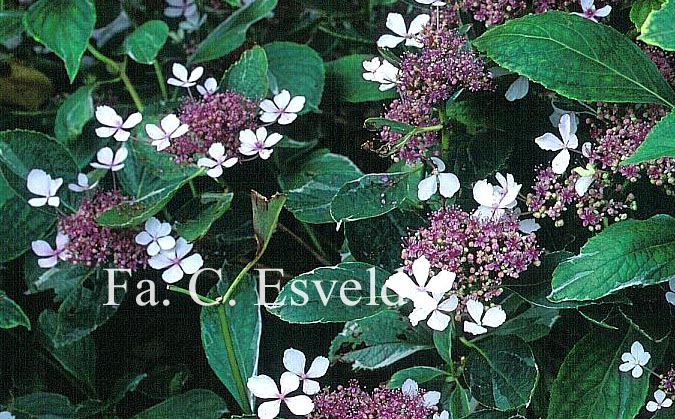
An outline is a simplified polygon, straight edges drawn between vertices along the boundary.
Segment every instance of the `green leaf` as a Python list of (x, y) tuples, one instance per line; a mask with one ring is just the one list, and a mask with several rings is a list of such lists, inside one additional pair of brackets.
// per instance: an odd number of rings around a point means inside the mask
[(28, 33), (37, 41), (41, 43), (51, 50), (64, 61), (67, 73), (72, 84), (80, 67), (80, 62), (94, 29), (96, 18), (96, 10), (92, 0), (39, 0), (31, 5), (24, 17), (23, 22)]
[(385, 367), (412, 354), (421, 350), (433, 349), (433, 345), (430, 341), (429, 337), (424, 335), (419, 329), (412, 329), (407, 318), (402, 316), (396, 310), (385, 310), (371, 317), (346, 323), (342, 332), (332, 341), (329, 351), (329, 357), (332, 362), (339, 361), (353, 363), (353, 369), (366, 369), (370, 370)]
[(0, 43), (3, 43), (11, 38), (20, 34), (23, 30), (22, 21), (24, 13), (23, 11), (13, 10), (0, 11)]
[(402, 238), (408, 235), (410, 230), (419, 228), (428, 221), (417, 213), (396, 210), (379, 217), (348, 223), (344, 226), (345, 234), (351, 253), (356, 260), (378, 266), (392, 272), (400, 267), (402, 263), (401, 256)]
[(257, 256), (263, 254), (277, 226), (279, 215), (286, 200), (285, 196), (280, 194), (276, 194), (269, 199), (266, 198), (255, 191), (252, 191), (251, 196), (253, 215), (253, 226), (257, 247)]
[(330, 209), (331, 217), (336, 221), (354, 221), (372, 218), (385, 214), (405, 204), (413, 187), (416, 192), (417, 182), (410, 182), (411, 177), (419, 178), (419, 170), (414, 170), (408, 172), (386, 173), (368, 174), (344, 184), (331, 201)]
[[(62, 302), (68, 295), (82, 283), (87, 276), (93, 274), (94, 270), (81, 265), (67, 263), (58, 265), (46, 270), (37, 266), (37, 262), (32, 258), (25, 263), (31, 263), (31, 268), (38, 271), (37, 278), (29, 284), (31, 291), (40, 292), (53, 289), (55, 293), (54, 302)], [(26, 277), (30, 278), (27, 272)], [(24, 268), (28, 272), (29, 268)]]
[(159, 52), (164, 45), (168, 37), (169, 29), (168, 25), (164, 22), (160, 20), (153, 20), (144, 23), (136, 28), (124, 41), (123, 46), (124, 52), (135, 61), (142, 64), (153, 64)]
[(506, 411), (529, 405), (539, 376), (539, 371), (530, 347), (519, 338), (512, 336), (490, 336), (477, 344), (467, 358), (465, 374), (472, 396), (479, 401), (482, 405), (502, 411)]
[(239, 60), (235, 63), (227, 70), (222, 79), (220, 84), (224, 86), (229, 90), (235, 91), (249, 98), (262, 98), (266, 96), (269, 90), (268, 71), (268, 62), (265, 50), (259, 46), (254, 46), (253, 48), (244, 52)]
[(675, 94), (651, 60), (628, 38), (608, 25), (599, 25), (587, 19), (562, 11), (550, 11), (539, 15), (530, 15), (494, 26), (473, 42), (474, 46), (484, 52), (498, 64), (569, 98), (585, 101), (625, 102), (638, 103), (657, 103), (671, 107), (675, 106)]
[(137, 199), (133, 202), (125, 203), (109, 209), (97, 218), (97, 222), (102, 225), (112, 227), (124, 227), (137, 225), (143, 222), (163, 209), (179, 189), (196, 177), (204, 173), (204, 169), (193, 166), (182, 166), (174, 162), (168, 153), (158, 153), (148, 144), (142, 144), (136, 141), (129, 148), (129, 157), (125, 163), (125, 168), (119, 174), (120, 182), (126, 191)]
[(203, 389), (194, 389), (185, 393), (170, 398), (132, 417), (132, 419), (180, 418), (203, 419), (218, 419), (228, 412), (225, 401), (221, 397), (209, 390)]
[(125, 291), (118, 287), (114, 291), (114, 302), (119, 305), (105, 305), (109, 300), (109, 291), (106, 282), (97, 285), (93, 290), (82, 286), (75, 289), (68, 295), (59, 308), (58, 312), (56, 330), (50, 336), (54, 345), (59, 348), (76, 342), (88, 336), (106, 322), (115, 314), (125, 295)]
[(675, 0), (666, 0), (662, 7), (658, 10), (654, 10), (649, 14), (641, 28), (642, 33), (638, 39), (649, 44), (654, 45), (666, 50), (675, 51), (675, 27), (673, 23), (675, 20)]
[(379, 117), (372, 117), (364, 120), (364, 128), (373, 131), (378, 131), (384, 127), (390, 127), (391, 131), (401, 134), (407, 134), (412, 131), (417, 127), (406, 123)]
[(58, 109), (54, 125), (55, 136), (58, 141), (64, 144), (80, 135), (85, 124), (94, 117), (94, 110), (92, 96), (92, 92), (97, 86), (92, 84), (80, 87), (65, 100)]
[(584, 301), (598, 299), (625, 288), (635, 286), (647, 286), (667, 281), (675, 276), (675, 219), (666, 215), (657, 215), (647, 220), (628, 220), (609, 226), (599, 234), (591, 238), (581, 249), (580, 254), (560, 263), (553, 273), (552, 291), (548, 298), (554, 302), (571, 300)]
[(145, 372), (141, 374), (127, 374), (116, 381), (110, 390), (110, 394), (106, 403), (107, 406), (114, 406), (125, 398), (128, 393), (136, 390), (141, 382), (148, 376)]
[(50, 213), (29, 206), (24, 199), (14, 195), (10, 200), (5, 202), (0, 209), (0, 235), (3, 239), (3, 248), (0, 254), (0, 263), (9, 261), (21, 255), (29, 249), (32, 241), (40, 239), (51, 227), (56, 221), (56, 217)]
[(372, 81), (368, 81), (363, 78), (364, 71), (362, 65), (363, 62), (372, 58), (372, 55), (364, 54), (355, 54), (339, 58), (325, 64), (326, 72), (326, 81), (327, 89), (333, 94), (332, 98), (343, 101), (354, 103), (373, 101), (379, 101), (397, 97), (397, 93), (395, 89), (390, 89), (383, 92), (379, 90), (379, 84)]
[[(345, 156), (329, 153), (325, 150), (317, 150), (308, 156), (301, 165), (298, 171), (280, 175), (279, 181), (288, 198), (286, 204), (286, 208), (293, 213), (297, 219), (304, 222), (317, 224), (334, 222), (330, 214), (330, 206), (333, 198), (343, 184), (364, 175), (356, 165)], [(298, 166), (288, 166), (293, 168)]]
[(539, 339), (549, 334), (556, 321), (560, 318), (559, 310), (538, 306), (533, 306), (517, 316), (512, 318), (507, 321), (493, 332), (495, 335), (504, 336), (512, 335), (517, 336), (527, 342), (531, 342)]
[(671, 112), (662, 118), (650, 131), (647, 135), (644, 141), (630, 157), (621, 162), (622, 165), (639, 163), (650, 160), (654, 160), (663, 157), (675, 157), (675, 113)]
[[(384, 282), (390, 275), (387, 271), (371, 265), (359, 262), (346, 262), (333, 267), (321, 267), (295, 277), (283, 287), (269, 311), (288, 323), (305, 323), (343, 322), (368, 317), (388, 308), (381, 296)], [(396, 300), (390, 294), (386, 294), (393, 304)]]
[(251, 25), (268, 16), (277, 5), (277, 0), (258, 0), (242, 7), (236, 11), (209, 33), (209, 35), (198, 45), (195, 51), (189, 58), (190, 63), (197, 63), (216, 59), (225, 56), (243, 44), (246, 39), (246, 33)]
[[(551, 388), (551, 396), (548, 414), (549, 419), (633, 418), (643, 409), (649, 386), (649, 374), (645, 373), (638, 379), (633, 378), (630, 373), (621, 373), (617, 367), (622, 363), (621, 357), (624, 352), (629, 352), (633, 342), (641, 337), (634, 331), (610, 331), (606, 329), (597, 329), (587, 335), (574, 346), (565, 359)], [(642, 340), (646, 351), (654, 351), (648, 341)]]
[(631, 7), (630, 12), (630, 19), (633, 23), (638, 31), (640, 31), (645, 21), (650, 13), (654, 10), (658, 10), (663, 4), (664, 0), (636, 0)]
[(29, 319), (20, 306), (9, 297), (8, 297), (4, 291), (0, 290), (0, 329), (9, 329), (20, 326), (23, 326), (29, 330), (31, 330), (31, 324)]
[(434, 331), (433, 336), (433, 340), (435, 348), (439, 355), (446, 363), (451, 364), (452, 362), (452, 356), (453, 338), (454, 324), (450, 322), (450, 326), (446, 330), (442, 331)]
[(75, 408), (67, 397), (61, 394), (41, 392), (37, 392), (17, 397), (10, 401), (7, 406), (9, 411), (21, 417), (37, 418), (68, 418), (75, 414)]
[[(261, 319), (259, 301), (254, 278), (248, 274), (234, 292), (230, 301), (235, 301), (236, 305), (222, 304), (217, 306), (203, 307), (200, 316), (202, 342), (209, 364), (217, 376), (234, 397), (242, 409), (251, 405), (252, 400), (247, 400), (246, 389), (239, 387), (238, 383), (233, 374), (234, 365), (230, 356), (234, 356), (239, 369), (239, 373), (243, 380), (256, 374), (259, 354), (259, 348), (261, 333)], [(214, 298), (225, 294), (228, 285), (226, 281), (220, 281), (209, 293), (209, 297)], [(229, 352), (225, 339), (230, 339), (232, 345)]]
[(86, 336), (70, 344), (59, 347), (54, 346), (53, 342), (59, 327), (57, 315), (54, 311), (49, 310), (45, 310), (40, 314), (38, 322), (40, 331), (43, 335), (43, 342), (51, 354), (61, 365), (67, 372), (71, 374), (79, 381), (85, 384), (87, 388), (93, 390), (95, 381), (96, 353), (95, 343), (92, 336)]
[(463, 418), (468, 415), (471, 410), (470, 404), (471, 398), (468, 393), (461, 385), (457, 384), (450, 395), (450, 401), (448, 410), (450, 419), (458, 419)]
[(288, 90), (292, 96), (304, 96), (306, 100), (302, 113), (317, 109), (322, 98), (325, 80), (325, 71), (323, 61), (317, 52), (308, 46), (291, 42), (273, 42), (263, 46), (267, 55), (269, 65), (270, 87), (273, 92), (280, 91), (284, 89)]
[(388, 388), (401, 388), (402, 384), (408, 379), (412, 379), (418, 384), (422, 384), (443, 376), (448, 374), (447, 372), (434, 367), (424, 366), (419, 366), (402, 369), (393, 374), (388, 384)]
[[(184, 212), (188, 210), (192, 213), (193, 217), (184, 221), (176, 221), (174, 227), (179, 235), (189, 242), (192, 242), (205, 236), (215, 221), (217, 221), (230, 207), (234, 195), (230, 193), (219, 194), (210, 202), (199, 202), (196, 206), (194, 200), (184, 207)], [(195, 215), (197, 208), (199, 212)]]

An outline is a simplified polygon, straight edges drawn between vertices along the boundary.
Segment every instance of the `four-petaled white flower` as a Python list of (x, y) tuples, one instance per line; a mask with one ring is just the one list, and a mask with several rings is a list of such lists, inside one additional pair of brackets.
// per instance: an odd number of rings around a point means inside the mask
[(669, 280), (668, 284), (669, 284), (670, 291), (666, 292), (665, 297), (668, 303), (675, 305), (675, 278)]
[(282, 400), (292, 413), (299, 416), (309, 415), (314, 409), (314, 404), (310, 398), (306, 395), (301, 395), (288, 397), (288, 394), (298, 389), (300, 382), (298, 376), (291, 372), (284, 372), (280, 379), (280, 391), (273, 379), (266, 375), (261, 375), (250, 377), (247, 381), (247, 386), (253, 395), (259, 398), (266, 399), (275, 399), (262, 403), (258, 408), (257, 414), (260, 419), (275, 419), (279, 413)]
[(71, 256), (69, 252), (65, 250), (65, 246), (69, 243), (69, 237), (65, 234), (58, 232), (55, 240), (56, 244), (54, 250), (45, 240), (37, 240), (32, 242), (31, 245), (33, 252), (38, 256), (43, 258), (38, 260), (38, 265), (42, 268), (50, 268), (56, 265), (59, 259), (65, 261)]
[(662, 408), (668, 408), (672, 406), (673, 402), (672, 398), (666, 398), (666, 394), (663, 390), (659, 389), (654, 392), (654, 397), (655, 401), (649, 401), (646, 406), (647, 411), (654, 412)]
[(374, 81), (380, 83), (379, 90), (384, 91), (388, 90), (396, 86), (399, 74), (399, 69), (389, 62), (385, 60), (381, 62), (379, 57), (375, 57), (371, 60), (362, 62), (363, 68), (367, 71), (361, 75), (366, 81)]
[[(403, 382), (401, 389), (403, 393), (412, 398), (418, 398), (419, 388), (417, 382), (412, 379), (408, 378)], [(437, 405), (440, 400), (441, 393), (437, 391), (426, 391), (423, 396), (423, 403), (425, 407), (430, 408)]]
[(632, 371), (631, 373), (634, 378), (638, 378), (642, 376), (643, 371), (642, 367), (648, 363), (651, 357), (650, 353), (645, 351), (641, 343), (635, 340), (631, 346), (631, 352), (623, 353), (621, 359), (624, 363), (619, 365), (619, 371), (624, 372)]
[(198, 160), (197, 165), (200, 167), (206, 167), (210, 169), (205, 173), (212, 178), (216, 178), (222, 175), (223, 171), (223, 168), (229, 168), (235, 165), (238, 161), (238, 157), (234, 157), (226, 158), (225, 153), (225, 149), (222, 143), (214, 143), (209, 147), (208, 154), (211, 158), (203, 157)]
[(157, 255), (160, 251), (173, 249), (176, 244), (176, 242), (174, 238), (170, 236), (171, 230), (171, 225), (168, 223), (162, 223), (156, 217), (152, 217), (145, 221), (145, 230), (137, 234), (135, 238), (136, 243), (147, 247), (147, 251), (148, 255), (153, 256)]
[(274, 96), (272, 100), (266, 99), (260, 103), (260, 107), (263, 111), (260, 117), (261, 121), (265, 123), (271, 123), (275, 121), (281, 125), (286, 125), (291, 123), (297, 118), (297, 114), (303, 109), (306, 100), (304, 96), (297, 96), (291, 97), (289, 91), (284, 89), (278, 94)]
[(282, 139), (282, 135), (275, 133), (268, 134), (265, 127), (260, 127), (254, 132), (250, 128), (240, 132), (239, 137), (240, 143), (239, 152), (246, 156), (253, 156), (257, 154), (264, 160), (268, 159), (272, 153), (272, 147), (278, 143)]
[(204, 86), (198, 85), (196, 87), (198, 92), (203, 96), (209, 96), (215, 93), (218, 89), (218, 85), (216, 79), (212, 77), (205, 79)]
[(98, 185), (98, 181), (97, 181), (90, 185), (87, 175), (83, 173), (79, 173), (77, 177), (77, 184), (72, 183), (67, 186), (72, 191), (77, 192), (81, 192), (91, 190)]
[(377, 46), (383, 48), (393, 48), (405, 41), (405, 46), (423, 47), (423, 44), (417, 39), (419, 34), (430, 20), (430, 15), (424, 14), (416, 16), (410, 24), (410, 29), (406, 28), (406, 24), (402, 15), (398, 13), (389, 13), (387, 17), (386, 26), (397, 35), (384, 34), (377, 40)]
[(477, 335), (487, 333), (486, 326), (493, 328), (498, 327), (504, 323), (506, 319), (506, 314), (503, 309), (499, 306), (492, 307), (486, 310), (484, 305), (478, 301), (474, 300), (469, 300), (466, 304), (466, 308), (469, 315), (474, 321), (465, 320), (463, 328), (465, 332)]
[(303, 352), (292, 348), (284, 351), (283, 364), (288, 371), (296, 375), (303, 383), (303, 392), (308, 395), (312, 395), (317, 394), (320, 390), (320, 386), (318, 382), (312, 379), (323, 377), (325, 375), (329, 366), (329, 361), (326, 357), (320, 356), (315, 358), (312, 362), (308, 371), (305, 373), (306, 358)]
[(560, 119), (558, 127), (562, 140), (551, 133), (547, 133), (535, 139), (536, 144), (543, 150), (554, 151), (560, 151), (556, 157), (552, 160), (552, 168), (554, 173), (559, 174), (564, 173), (568, 166), (570, 161), (570, 149), (576, 149), (578, 146), (578, 139), (576, 135), (577, 128), (576, 119), (573, 114), (566, 113)]
[(113, 153), (112, 149), (108, 147), (104, 147), (97, 152), (97, 162), (90, 163), (91, 166), (98, 169), (104, 169), (114, 171), (118, 171), (124, 168), (124, 162), (128, 156), (128, 150), (124, 147), (120, 147), (117, 151)]
[(178, 18), (182, 16), (188, 17), (193, 15), (197, 13), (197, 6), (195, 0), (166, 0), (167, 6), (164, 10), (164, 16), (171, 18)]
[(414, 261), (412, 265), (412, 270), (415, 282), (406, 274), (402, 271), (399, 271), (390, 276), (385, 282), (384, 286), (390, 289), (403, 298), (408, 298), (414, 302), (420, 298), (429, 297), (428, 293), (434, 294), (447, 292), (450, 289), (446, 287), (449, 282), (451, 286), (454, 279), (454, 274), (447, 271), (443, 270), (429, 280), (430, 268), (430, 263), (426, 257), (422, 256)]
[(529, 81), (525, 76), (520, 76), (510, 85), (505, 94), (505, 98), (510, 102), (521, 99), (526, 96), (529, 91)]
[(596, 22), (597, 22), (596, 17), (605, 17), (609, 15), (612, 9), (611, 5), (607, 5), (601, 8), (596, 10), (594, 0), (581, 0), (582, 13), (574, 12), (572, 13)]
[(193, 69), (189, 75), (186, 67), (179, 63), (174, 63), (172, 67), (172, 72), (174, 77), (169, 78), (167, 81), (168, 84), (179, 87), (184, 87), (188, 88), (192, 86), (196, 85), (196, 81), (203, 75), (204, 69), (203, 67), (199, 66)]
[(482, 219), (487, 219), (496, 220), (502, 217), (507, 209), (513, 209), (517, 204), (516, 199), (522, 185), (515, 182), (513, 175), (509, 174), (505, 177), (500, 173), (496, 173), (495, 177), (500, 184), (494, 186), (485, 180), (477, 181), (473, 188), (473, 198), (480, 204), (479, 208), (475, 211), (474, 215)]
[(174, 114), (170, 114), (161, 119), (159, 126), (154, 124), (146, 124), (145, 127), (146, 132), (152, 140), (151, 144), (157, 148), (157, 151), (161, 151), (169, 147), (171, 144), (170, 140), (177, 138), (187, 133), (189, 129), (188, 124), (182, 124), (178, 117)]
[(457, 176), (451, 173), (442, 173), (445, 169), (445, 165), (443, 161), (436, 157), (430, 157), (434, 163), (435, 167), (432, 171), (431, 175), (421, 181), (418, 185), (418, 197), (422, 202), (430, 199), (438, 190), (443, 197), (450, 198), (460, 189), (460, 184)]
[(35, 207), (41, 207), (45, 205), (56, 207), (58, 207), (60, 203), (60, 198), (55, 195), (63, 183), (63, 179), (61, 178), (52, 179), (51, 176), (41, 169), (32, 169), (27, 176), (27, 189), (32, 193), (41, 197), (38, 198), (32, 198), (28, 200), (28, 205)]
[(446, 4), (445, 2), (436, 0), (415, 0), (417, 3), (425, 5), (429, 5), (438, 7), (443, 6), (447, 5)]
[(98, 106), (95, 113), (97, 121), (106, 126), (97, 128), (95, 131), (97, 136), (101, 138), (106, 138), (113, 137), (116, 141), (123, 142), (127, 141), (130, 136), (130, 132), (126, 131), (133, 128), (141, 122), (142, 118), (141, 113), (137, 112), (129, 115), (127, 119), (123, 120), (112, 107), (106, 106)]
[(177, 240), (174, 248), (169, 250), (163, 251), (149, 259), (148, 264), (153, 268), (159, 270), (169, 268), (162, 273), (162, 279), (169, 284), (174, 283), (183, 278), (184, 274), (191, 275), (198, 271), (203, 265), (203, 260), (200, 254), (196, 253), (190, 256), (187, 256), (192, 249), (193, 245), (189, 243), (182, 237)]

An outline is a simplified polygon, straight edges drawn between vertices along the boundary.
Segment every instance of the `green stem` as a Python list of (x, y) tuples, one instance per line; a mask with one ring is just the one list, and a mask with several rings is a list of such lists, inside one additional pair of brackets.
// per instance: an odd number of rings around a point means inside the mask
[(129, 93), (138, 111), (142, 112), (144, 108), (143, 104), (138, 93), (128, 77), (126, 73), (126, 67), (125, 63), (119, 63), (106, 56), (90, 44), (87, 44), (87, 50), (98, 60), (109, 66), (116, 72), (117, 72), (126, 89)]
[(173, 291), (186, 295), (191, 296), (189, 297), (197, 296), (202, 302), (211, 304), (214, 305), (219, 304), (221, 303), (217, 301), (207, 297), (201, 295), (197, 293), (191, 293), (190, 291), (180, 287), (172, 285), (168, 285), (166, 290)]
[(227, 316), (223, 305), (219, 305), (217, 308), (220, 321), (221, 330), (226, 348), (227, 356), (240, 399), (242, 402), (242, 406), (245, 414), (253, 414), (249, 402), (249, 397), (238, 363), (230, 332)]
[(198, 195), (193, 179), (190, 179), (188, 182), (193, 198), (199, 197), (198, 196)]
[(231, 296), (233, 295), (236, 288), (248, 272), (258, 261), (262, 255), (263, 252), (259, 252), (240, 272), (235, 278), (224, 295), (222, 299), (223, 303), (229, 301)]
[(329, 259), (325, 250), (321, 244), (313, 230), (307, 223), (301, 222), (301, 224), (311, 241), (313, 245), (319, 253), (325, 260)]
[(158, 82), (161, 92), (163, 98), (166, 102), (168, 99), (168, 92), (167, 88), (162, 71), (161, 67), (158, 62), (157, 60), (153, 60), (153, 65)]
[[(441, 155), (443, 159), (447, 161), (449, 157), (450, 145), (450, 138), (448, 129), (443, 128), (441, 131)], [(447, 117), (443, 109), (439, 109), (439, 117), (441, 124), (445, 127), (447, 121)]]

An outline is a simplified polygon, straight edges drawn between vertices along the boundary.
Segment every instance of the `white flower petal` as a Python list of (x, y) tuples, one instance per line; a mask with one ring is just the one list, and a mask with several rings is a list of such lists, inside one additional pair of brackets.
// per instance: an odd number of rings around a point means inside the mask
[(173, 265), (162, 273), (162, 279), (166, 282), (170, 284), (180, 281), (183, 278), (184, 274), (183, 270), (181, 269), (179, 265)]
[(155, 239), (146, 231), (142, 231), (136, 235), (135, 240), (136, 243), (142, 245), (147, 245), (153, 241)]
[(290, 124), (296, 120), (298, 115), (294, 113), (288, 113), (284, 112), (279, 115), (279, 117), (277, 123), (281, 125), (286, 125)]
[(632, 370), (631, 375), (635, 378), (639, 378), (641, 377), (643, 372), (643, 368), (639, 365), (636, 365)]
[(321, 356), (317, 356), (313, 361), (309, 369), (306, 374), (308, 378), (317, 378), (321, 377), (325, 375), (328, 369), (330, 363), (328, 358)]
[(478, 324), (473, 322), (465, 321), (463, 327), (464, 332), (469, 333), (473, 335), (478, 335), (487, 333), (487, 329)]
[(405, 38), (388, 34), (384, 34), (377, 41), (377, 46), (381, 48), (394, 48), (400, 44), (401, 42), (405, 41)]
[(283, 110), (287, 107), (290, 102), (291, 98), (290, 92), (288, 90), (284, 89), (278, 94), (273, 97), (273, 102), (276, 106), (276, 111)]
[(554, 151), (563, 150), (564, 146), (563, 142), (556, 136), (550, 133), (547, 133), (537, 138), (536, 137), (535, 142), (541, 149), (549, 151)]
[(505, 98), (510, 102), (521, 99), (526, 96), (529, 90), (529, 81), (526, 77), (520, 76), (510, 85), (505, 94)]
[(590, 186), (593, 182), (595, 177), (591, 176), (583, 176), (576, 180), (574, 187), (576, 192), (579, 196), (583, 196), (588, 190)]
[(438, 187), (437, 180), (437, 175), (433, 174), (419, 182), (418, 187), (418, 199), (424, 201), (428, 200), (435, 194)]
[(609, 15), (612, 9), (613, 8), (609, 5), (607, 5), (595, 11), (595, 17), (605, 17)]
[(552, 161), (552, 168), (554, 173), (559, 174), (564, 173), (569, 165), (571, 155), (567, 149), (562, 149)]
[(122, 124), (122, 119), (112, 107), (107, 106), (98, 106), (96, 109), (95, 116), (98, 122), (107, 126), (112, 127), (119, 128)]
[(297, 113), (301, 111), (304, 107), (306, 100), (307, 99), (303, 96), (297, 96), (293, 97), (285, 108), (285, 112), (288, 113)]
[(441, 395), (441, 393), (437, 391), (427, 391), (423, 396), (424, 406), (429, 407), (429, 408), (435, 406), (439, 403)]
[(257, 412), (259, 419), (275, 419), (279, 413), (280, 410), (281, 400), (277, 400), (273, 401), (263, 402), (259, 407)]
[(506, 314), (504, 310), (500, 306), (492, 307), (486, 311), (483, 317), (482, 322), (483, 325), (495, 328), (498, 327), (504, 323), (506, 319)]
[(450, 321), (450, 316), (447, 315), (437, 310), (434, 310), (428, 320), (427, 325), (432, 329), (438, 331), (442, 331), (447, 328)]
[(131, 114), (124, 123), (123, 122), (122, 128), (129, 129), (134, 127), (139, 124), (142, 120), (142, 114), (138, 112)]
[(473, 196), (475, 201), (484, 206), (488, 207), (492, 207), (493, 203), (493, 186), (485, 180), (480, 180), (474, 185), (473, 190)]
[(303, 379), (302, 391), (307, 395), (314, 395), (320, 392), (320, 384), (316, 381), (309, 379), (305, 379), (304, 381)]
[(280, 388), (282, 394), (287, 394), (298, 389), (299, 385), (300, 385), (300, 381), (298, 376), (291, 372), (285, 372), (281, 375), (280, 382)]
[(439, 187), (439, 191), (441, 195), (447, 198), (451, 198), (454, 194), (458, 192), (460, 188), (460, 184), (459, 180), (455, 174), (449, 173), (439, 173), (438, 176)]
[(278, 398), (279, 390), (274, 380), (266, 375), (259, 375), (251, 377), (247, 380), (247, 387), (255, 397), (266, 399)]
[(293, 414), (302, 416), (307, 415), (314, 410), (314, 404), (308, 396), (304, 395), (300, 395), (287, 398), (284, 400), (289, 409)]
[(390, 289), (400, 296), (404, 298), (410, 298), (418, 292), (417, 287), (410, 278), (409, 276), (402, 272), (397, 272), (388, 278), (385, 282), (384, 286)]
[(174, 76), (175, 77), (181, 81), (187, 81), (188, 79), (188, 72), (186, 67), (179, 63), (174, 63), (172, 67), (172, 72)]
[(466, 304), (467, 311), (470, 316), (476, 323), (481, 324), (481, 320), (483, 315), (484, 308), (483, 304), (478, 301), (474, 300), (469, 300)]
[(305, 373), (304, 372), (306, 362), (306, 358), (303, 352), (292, 348), (288, 348), (290, 349), (285, 350), (283, 357), (283, 364), (286, 369), (291, 372), (297, 375), (301, 375)]
[(405, 394), (411, 397), (416, 397), (418, 393), (419, 389), (417, 382), (412, 379), (408, 378), (404, 382), (401, 387), (401, 391)]
[(199, 270), (203, 265), (203, 259), (201, 255), (197, 253), (181, 260), (180, 266), (185, 273), (189, 275), (193, 274)]
[(424, 27), (430, 20), (430, 16), (427, 14), (423, 14), (416, 16), (410, 24), (409, 31), (408, 29), (408, 34), (415, 35), (413, 34), (418, 34), (422, 31)]
[(398, 13), (389, 13), (386, 20), (386, 27), (396, 34), (402, 37), (406, 37), (408, 33), (404, 19), (402, 15)]
[(428, 279), (431, 265), (427, 258), (423, 256), (414, 261), (412, 265), (412, 271), (414, 276), (417, 283), (420, 287), (425, 287)]

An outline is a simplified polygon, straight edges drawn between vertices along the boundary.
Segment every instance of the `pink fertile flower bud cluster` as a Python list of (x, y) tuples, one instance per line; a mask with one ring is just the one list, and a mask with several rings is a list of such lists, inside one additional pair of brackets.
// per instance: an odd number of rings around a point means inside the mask
[(167, 150), (176, 156), (178, 162), (193, 162), (193, 155), (197, 153), (206, 154), (213, 143), (222, 143), (225, 147), (227, 157), (236, 156), (239, 145), (238, 134), (245, 129), (255, 129), (258, 124), (257, 120), (258, 104), (235, 92), (225, 92), (212, 94), (196, 99), (187, 99), (179, 111), (179, 118), (181, 122), (190, 126), (190, 132), (173, 140), (172, 144)]
[[(530, 2), (523, 0), (461, 0), (458, 5), (461, 10), (470, 13), (474, 20), (485, 23), (485, 27), (503, 23), (508, 20), (520, 17), (530, 12), (540, 14), (550, 10), (561, 10), (572, 11), (579, 10), (579, 1), (575, 0), (535, 0)], [(619, 1), (613, 0), (608, 0), (606, 4), (615, 4)], [(601, 8), (602, 4), (596, 7)]]
[(339, 385), (335, 391), (325, 389), (314, 397), (315, 410), (307, 417), (311, 419), (367, 419), (371, 418), (384, 419), (425, 419), (435, 412), (438, 408), (425, 406), (423, 390), (414, 395), (405, 394), (401, 389), (391, 389), (383, 387), (376, 388), (370, 393), (361, 388), (356, 380), (351, 380), (347, 387)]
[(138, 245), (134, 239), (138, 231), (134, 229), (114, 229), (102, 226), (96, 222), (96, 218), (108, 209), (130, 199), (117, 191), (106, 191), (104, 192), (97, 192), (91, 197), (85, 198), (76, 212), (60, 219), (58, 223), (58, 229), (70, 238), (65, 248), (70, 254), (69, 262), (76, 264), (81, 264), (89, 267), (108, 262), (113, 264), (116, 268), (137, 270), (138, 268), (146, 266), (148, 258), (144, 246)]
[[(464, 87), (472, 91), (493, 89), (493, 83), (483, 63), (468, 43), (467, 38), (451, 28), (457, 24), (457, 18), (450, 8), (439, 8), (433, 12), (429, 23), (425, 27), (419, 40), (424, 46), (417, 52), (408, 52), (404, 54), (400, 67), (400, 75), (397, 87), (400, 99), (393, 100), (385, 114), (386, 118), (410, 124), (419, 127), (435, 125), (439, 122), (432, 114), (434, 106), (449, 98), (459, 89)], [(422, 135), (411, 138), (398, 152), (399, 157), (410, 162), (414, 162), (427, 155), (438, 142), (437, 132), (428, 132)], [(386, 126), (381, 133), (382, 141), (393, 147), (400, 140), (401, 134), (393, 132)]]
[[(532, 264), (538, 265), (542, 250), (538, 245), (534, 233), (525, 234), (519, 231), (519, 221), (515, 215), (508, 213), (496, 220), (481, 220), (468, 213), (453, 207), (444, 207), (429, 214), (430, 225), (419, 229), (403, 239), (404, 245), (402, 256), (406, 272), (411, 272), (413, 261), (424, 255), (430, 261), (432, 269), (437, 271), (444, 270), (455, 273), (456, 277), (453, 287), (463, 305), (469, 300), (481, 300), (488, 303), (502, 293), (502, 281), (510, 278), (515, 279)], [(461, 314), (458, 309), (457, 315)]]
[(659, 387), (664, 391), (669, 394), (675, 394), (675, 370), (671, 367), (667, 373), (662, 375), (660, 380)]

